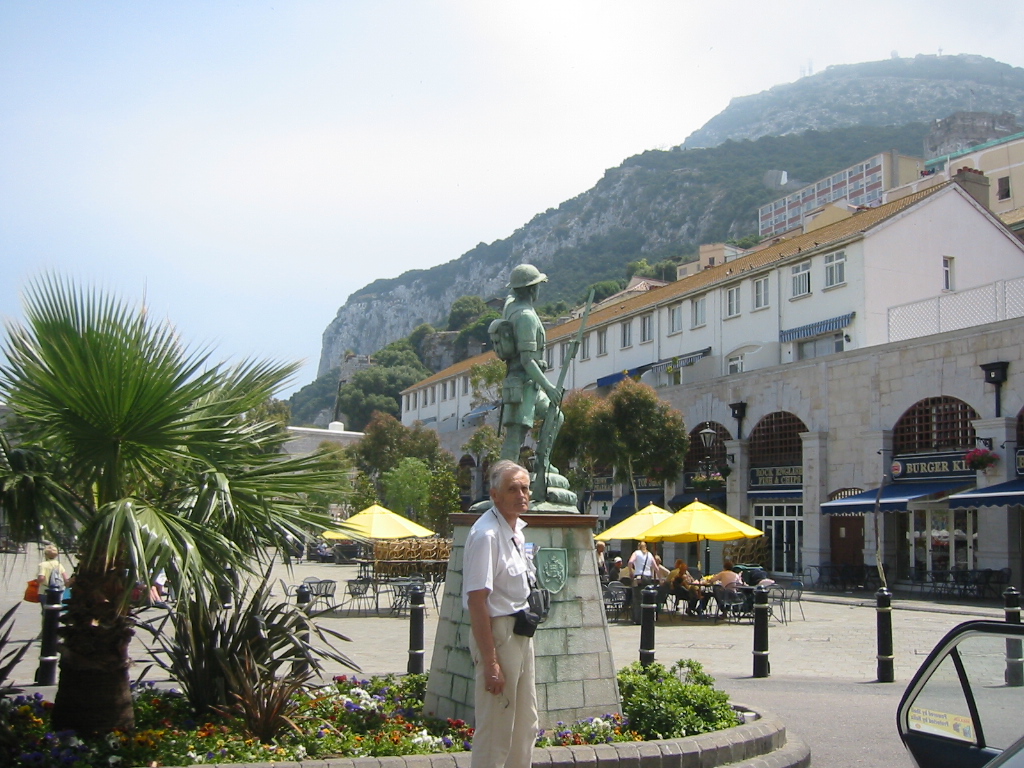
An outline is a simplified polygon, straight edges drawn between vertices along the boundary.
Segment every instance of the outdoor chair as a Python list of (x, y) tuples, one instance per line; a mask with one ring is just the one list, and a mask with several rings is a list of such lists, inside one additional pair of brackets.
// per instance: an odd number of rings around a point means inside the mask
[(794, 581), (784, 585), (780, 584), (774, 585), (769, 589), (770, 602), (772, 607), (772, 613), (784, 624), (792, 620), (794, 604), (800, 608), (802, 620), (806, 620), (802, 606), (802, 594), (804, 586), (802, 581)]
[(335, 596), (337, 584), (335, 580), (325, 579), (311, 584), (311, 600), (308, 608), (312, 610), (318, 603), (323, 602), (325, 605), (325, 609), (336, 607), (335, 600)]
[(604, 604), (606, 612), (606, 616), (610, 618), (614, 615), (615, 619), (619, 620), (624, 612), (626, 606), (627, 588), (620, 582), (611, 582), (604, 588)]
[(718, 610), (717, 617), (724, 617), (727, 621), (738, 622), (742, 619), (752, 619), (752, 608), (747, 607), (747, 597), (743, 592), (731, 589), (725, 589), (719, 584), (715, 584), (713, 590), (714, 599)]
[(288, 585), (283, 578), (279, 580), (285, 597), (294, 597), (298, 585)]
[(353, 579), (346, 582), (347, 601), (344, 604), (350, 608), (354, 606), (361, 611), (364, 606), (370, 608), (376, 609), (376, 594), (373, 586), (373, 582), (367, 579)]
[(1010, 583), (1012, 572), (1010, 568), (1004, 568), (994, 572), (988, 586), (991, 593), (994, 598), (998, 599), (1002, 598), (1002, 594)]

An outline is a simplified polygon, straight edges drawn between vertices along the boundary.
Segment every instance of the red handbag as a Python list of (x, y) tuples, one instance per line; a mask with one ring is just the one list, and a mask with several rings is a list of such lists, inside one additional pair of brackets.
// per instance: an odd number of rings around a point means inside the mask
[(40, 601), (38, 580), (32, 579), (27, 582), (24, 594), (24, 601), (35, 603), (39, 603)]

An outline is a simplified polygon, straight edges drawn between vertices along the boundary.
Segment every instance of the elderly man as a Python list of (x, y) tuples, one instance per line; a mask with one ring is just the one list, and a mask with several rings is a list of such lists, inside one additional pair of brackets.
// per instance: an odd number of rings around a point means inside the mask
[(472, 768), (525, 768), (530, 765), (538, 724), (533, 638), (514, 633), (516, 613), (526, 608), (534, 565), (525, 553), (524, 522), (519, 517), (528, 510), (530, 498), (530, 479), (526, 470), (510, 460), (500, 460), (492, 467), (490, 475), (492, 507), (479, 518), (468, 534), (464, 552), (463, 577), (463, 605), (469, 612), (471, 628), (470, 649), (475, 667), (475, 729), (471, 758)]

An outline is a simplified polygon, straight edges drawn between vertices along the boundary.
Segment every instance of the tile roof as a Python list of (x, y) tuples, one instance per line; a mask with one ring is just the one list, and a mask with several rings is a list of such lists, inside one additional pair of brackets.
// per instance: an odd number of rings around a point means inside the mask
[[(864, 209), (847, 218), (812, 231), (779, 241), (759, 250), (740, 256), (722, 264), (705, 269), (682, 279), (623, 300), (615, 305), (592, 311), (587, 324), (591, 329), (642, 313), (644, 309), (653, 309), (661, 305), (739, 278), (744, 274), (795, 256), (806, 258), (840, 243), (863, 234), (929, 197), (956, 183), (946, 182), (874, 208)], [(466, 372), (474, 365), (495, 358), (493, 351), (460, 362), (423, 380), (403, 391), (403, 394)], [(578, 331), (581, 319), (575, 319), (547, 330), (548, 343), (570, 340)]]

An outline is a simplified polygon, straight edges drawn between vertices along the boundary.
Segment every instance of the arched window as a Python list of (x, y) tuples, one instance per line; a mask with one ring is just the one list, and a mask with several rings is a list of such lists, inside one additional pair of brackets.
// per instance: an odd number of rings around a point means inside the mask
[[(701, 421), (689, 434), (689, 444), (684, 466), (684, 472), (698, 472), (707, 455), (709, 455), (714, 466), (719, 467), (726, 463), (726, 450), (725, 441), (733, 438), (724, 426), (717, 422)], [(716, 439), (709, 452), (705, 449), (699, 433), (709, 427), (716, 431)]]
[(893, 450), (895, 455), (901, 455), (949, 450), (968, 450), (975, 447), (975, 431), (970, 421), (980, 418), (972, 407), (963, 401), (949, 396), (922, 399), (906, 411), (895, 424), (893, 431)]
[(799, 434), (808, 431), (803, 422), (793, 414), (786, 412), (774, 412), (763, 417), (750, 433), (749, 444), (750, 467), (789, 466), (802, 465), (802, 443)]

